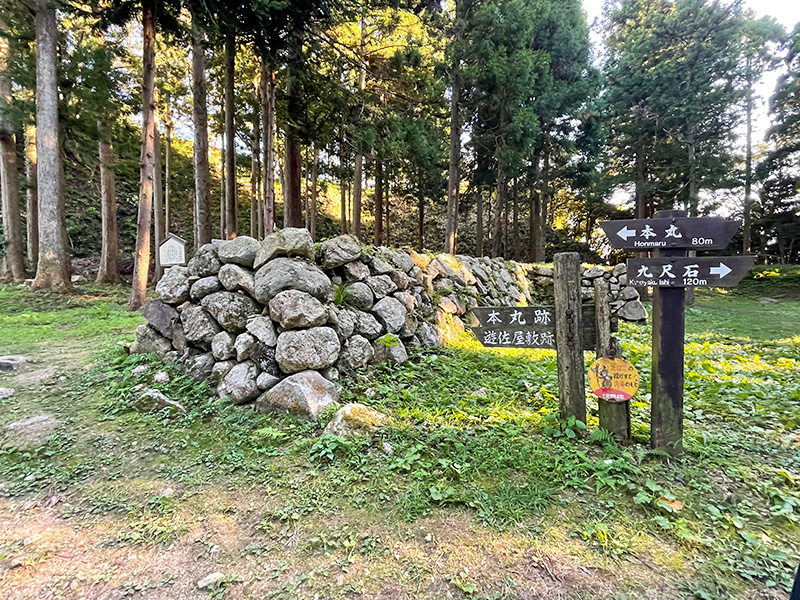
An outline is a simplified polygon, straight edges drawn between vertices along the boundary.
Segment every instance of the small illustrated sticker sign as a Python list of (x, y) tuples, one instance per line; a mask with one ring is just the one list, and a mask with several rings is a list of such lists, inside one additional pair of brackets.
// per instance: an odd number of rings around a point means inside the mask
[(161, 267), (166, 267), (186, 264), (186, 241), (174, 234), (170, 234), (167, 238), (159, 247), (159, 259)]
[(588, 377), (589, 384), (595, 395), (604, 400), (614, 403), (619, 403), (627, 401), (638, 391), (640, 380), (638, 372), (634, 366), (627, 360), (615, 357), (604, 357), (595, 361), (589, 368)]

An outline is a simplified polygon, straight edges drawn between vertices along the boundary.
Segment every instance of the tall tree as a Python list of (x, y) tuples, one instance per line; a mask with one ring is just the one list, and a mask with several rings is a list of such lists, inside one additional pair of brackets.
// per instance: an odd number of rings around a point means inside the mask
[(224, 45), (225, 79), (225, 163), (227, 176), (225, 190), (225, 228), (224, 237), (230, 239), (237, 236), (237, 187), (236, 164), (236, 144), (235, 140), (236, 130), (235, 115), (236, 111), (235, 100), (235, 69), (236, 39), (234, 33), (228, 32), (225, 36)]
[(36, 116), (37, 138), (37, 173), (39, 208), (39, 257), (36, 276), (31, 289), (47, 289), (60, 292), (68, 291), (71, 287), (68, 261), (62, 185), (63, 177), (61, 150), (59, 139), (59, 121), (57, 73), (57, 25), (55, 4), (50, 0), (36, 0), (35, 25), (36, 29), (37, 95)]
[(150, 261), (150, 240), (155, 172), (155, 138), (156, 134), (155, 103), (155, 61), (156, 5), (155, 0), (142, 0), (142, 63), (143, 67), (142, 86), (142, 139), (139, 201), (138, 210), (136, 248), (133, 276), (133, 287), (128, 309), (132, 311), (140, 309), (145, 300)]
[(101, 187), (102, 237), (101, 255), (96, 282), (116, 284), (121, 283), (118, 264), (119, 256), (119, 245), (116, 208), (116, 191), (113, 167), (114, 162), (110, 128), (106, 120), (99, 119), (97, 123), (99, 141), (98, 145)]
[(192, 109), (194, 132), (193, 157), (194, 165), (194, 236), (196, 249), (210, 242), (212, 237), (210, 186), (209, 145), (207, 94), (207, 83), (205, 63), (204, 35), (195, 13), (192, 13)]
[(451, 49), (452, 55), (450, 98), (450, 148), (448, 174), (447, 205), (444, 251), (450, 254), (456, 254), (459, 201), (461, 149), (461, 130), (460, 107), (461, 81), (459, 48), (461, 33), (461, 13), (464, 9), (464, 0), (456, 0)]
[[(25, 276), (23, 243), (19, 199), (19, 180), (17, 168), (17, 153), (13, 127), (9, 114), (11, 106), (11, 81), (8, 75), (9, 45), (7, 37), (0, 36), (0, 182), (2, 197), (3, 234), (5, 239), (5, 246), (2, 259), (5, 264), (6, 277), (18, 282), (24, 280)], [(4, 269), (0, 269), (1, 276)]]

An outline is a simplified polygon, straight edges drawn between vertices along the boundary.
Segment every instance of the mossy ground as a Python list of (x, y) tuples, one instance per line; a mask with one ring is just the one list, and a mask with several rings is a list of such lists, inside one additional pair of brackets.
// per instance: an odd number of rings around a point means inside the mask
[[(414, 355), (403, 367), (380, 366), (345, 380), (342, 401), (359, 401), (391, 415), (392, 423), (371, 440), (350, 442), (320, 435), (325, 420), (313, 425), (285, 416), (262, 416), (228, 404), (170, 367), (170, 384), (152, 384), (151, 376), (159, 366), (146, 357), (126, 355), (116, 342), (130, 339), (141, 317), (124, 311), (125, 290), (89, 286), (68, 297), (34, 293), (18, 287), (0, 287), (0, 353), (24, 353), (39, 361), (26, 371), (55, 366), (62, 377), (24, 388), (0, 403), (0, 424), (43, 413), (55, 414), (62, 426), (46, 445), (34, 451), (0, 450), (0, 598), (103, 598), (127, 595), (144, 598), (592, 598), (785, 598), (800, 549), (800, 306), (792, 284), (774, 286), (778, 272), (767, 285), (754, 279), (735, 293), (703, 292), (687, 311), (685, 458), (675, 461), (648, 450), (649, 328), (623, 324), (622, 347), (642, 374), (642, 390), (632, 406), (634, 442), (621, 448), (599, 432), (593, 415), (586, 434), (553, 436), (570, 428), (552, 421), (557, 408), (554, 354), (546, 351), (486, 350), (467, 333), (455, 347)], [(188, 415), (137, 412), (132, 405), (139, 382), (159, 389), (188, 408)], [(210, 591), (198, 592), (195, 581), (216, 570), (227, 576)], [(151, 364), (151, 374), (137, 381), (130, 373), (138, 364)], [(15, 387), (15, 375), (2, 374), (0, 386)], [(762, 295), (781, 300), (780, 304), (762, 304)]]

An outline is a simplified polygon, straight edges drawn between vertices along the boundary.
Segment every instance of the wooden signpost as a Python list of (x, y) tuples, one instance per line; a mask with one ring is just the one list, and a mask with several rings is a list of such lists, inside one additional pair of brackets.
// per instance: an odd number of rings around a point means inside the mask
[(629, 285), (654, 287), (653, 306), (651, 404), (651, 446), (677, 456), (682, 452), (683, 414), (685, 307), (685, 291), (688, 286), (731, 287), (736, 285), (754, 263), (755, 257), (749, 256), (727, 257), (688, 257), (688, 250), (719, 249), (725, 248), (739, 227), (741, 222), (712, 218), (687, 218), (684, 210), (659, 211), (652, 219), (608, 221), (600, 224), (615, 248), (631, 250), (653, 250), (654, 258), (627, 259), (628, 281)]

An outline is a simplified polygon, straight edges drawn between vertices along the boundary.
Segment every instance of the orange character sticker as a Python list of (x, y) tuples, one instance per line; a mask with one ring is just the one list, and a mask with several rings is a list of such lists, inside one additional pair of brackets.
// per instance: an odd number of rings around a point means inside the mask
[(634, 366), (627, 360), (615, 357), (604, 357), (595, 361), (589, 368), (588, 377), (589, 384), (596, 396), (609, 402), (618, 403), (627, 401), (638, 391), (640, 380), (638, 372)]

